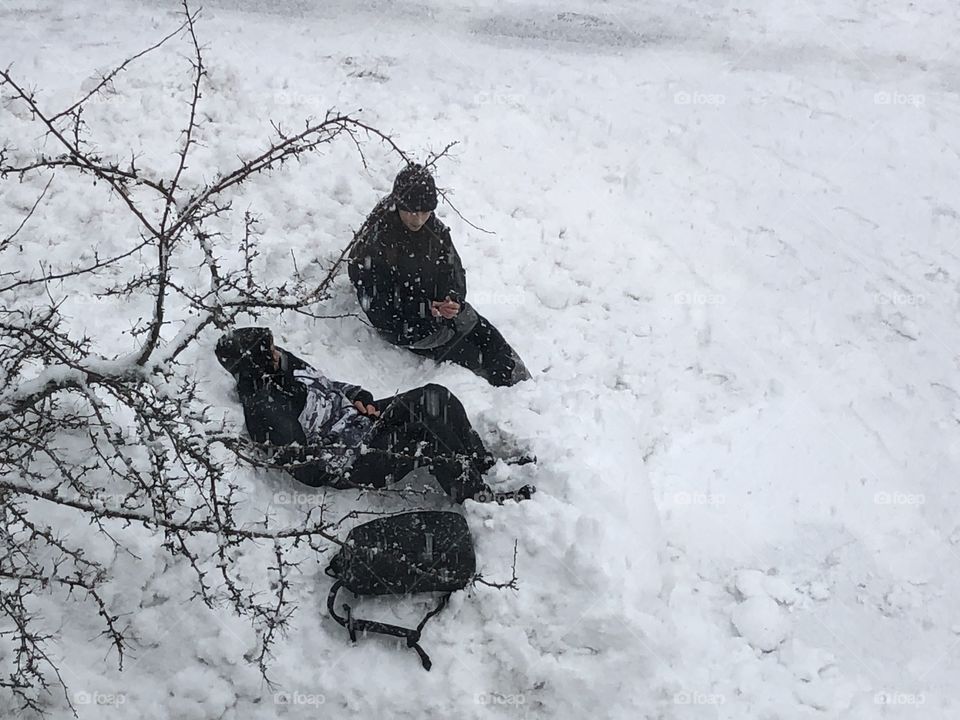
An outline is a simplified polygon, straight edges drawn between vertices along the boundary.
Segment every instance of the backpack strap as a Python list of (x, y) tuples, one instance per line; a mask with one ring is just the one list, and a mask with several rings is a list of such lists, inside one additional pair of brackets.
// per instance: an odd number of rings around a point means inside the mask
[(344, 585), (344, 581), (338, 580), (332, 586), (327, 599), (327, 607), (333, 619), (348, 630), (351, 640), (355, 642), (357, 638), (357, 632), (372, 632), (404, 638), (408, 647), (413, 648), (417, 653), (425, 670), (430, 671), (432, 664), (430, 658), (419, 644), (421, 633), (427, 621), (444, 609), (452, 593), (445, 593), (440, 599), (438, 605), (423, 618), (415, 630), (385, 623), (354, 618), (350, 606), (346, 604), (342, 606), (345, 616), (339, 616), (335, 610), (336, 595)]

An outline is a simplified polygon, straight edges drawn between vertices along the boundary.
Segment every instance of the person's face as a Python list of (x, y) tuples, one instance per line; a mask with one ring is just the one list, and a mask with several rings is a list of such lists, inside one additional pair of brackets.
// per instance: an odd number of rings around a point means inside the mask
[(430, 210), (419, 212), (411, 212), (400, 209), (399, 211), (400, 219), (406, 228), (413, 232), (418, 232), (430, 218), (432, 214)]

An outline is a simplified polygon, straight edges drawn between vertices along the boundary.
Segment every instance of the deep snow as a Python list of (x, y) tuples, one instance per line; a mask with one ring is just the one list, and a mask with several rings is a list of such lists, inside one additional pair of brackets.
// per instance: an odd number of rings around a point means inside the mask
[[(958, 320), (957, 96), (956, 9), (948, 3), (804, 2), (776, 8), (760, 3), (465, 3), (212, 3), (198, 25), (210, 70), (202, 153), (189, 172), (205, 178), (269, 136), (271, 119), (292, 125), (331, 106), (355, 110), (417, 154), (460, 142), (437, 176), (469, 219), (496, 234), (481, 234), (441, 207), (467, 268), (471, 299), (514, 342), (536, 379), (512, 389), (492, 389), (463, 370), (426, 364), (381, 342), (357, 319), (311, 321), (287, 316), (272, 323), (283, 343), (336, 378), (361, 383), (379, 395), (433, 381), (453, 387), (484, 434), (536, 451), (540, 466), (499, 472), (504, 483), (536, 482), (537, 500), (513, 507), (466, 506), (484, 572), (508, 576), (514, 538), (519, 542), (519, 593), (482, 589), (460, 594), (424, 635), (435, 669), (425, 674), (410, 653), (373, 638), (352, 647), (323, 609), (328, 581), (316, 566), (300, 577), (295, 627), (277, 651), (272, 691), (243, 659), (253, 637), (242, 621), (185, 602), (188, 573), (166, 565), (145, 536), (138, 561), (118, 557), (114, 602), (131, 612), (143, 646), (121, 675), (96, 640), (95, 616), (71, 603), (45, 603), (44, 612), (61, 630), (64, 674), (83, 718), (346, 717), (952, 718), (958, 714), (957, 524)], [(46, 108), (66, 106), (103, 71), (177, 26), (174, 3), (9, 2), (0, 11), (0, 61), (37, 86)], [(383, 150), (371, 149), (365, 172), (347, 145), (241, 188), (235, 203), (260, 213), (265, 237), (261, 267), (282, 275), (291, 253), (317, 274), (386, 189), (398, 167)], [(167, 47), (120, 77), (87, 118), (103, 148), (141, 151), (145, 167), (169, 168), (184, 106), (187, 71), (183, 43)], [(106, 195), (60, 175), (37, 215), (21, 261), (30, 266), (124, 248), (131, 235)], [(239, 472), (251, 509), (291, 518), (316, 495), (281, 476)], [(76, 325), (95, 329), (105, 348), (129, 349), (125, 331), (143, 308), (104, 311), (91, 289), (68, 304)], [(232, 422), (241, 420), (225, 376), (209, 352), (188, 358)], [(3, 184), (0, 229), (14, 225), (43, 182)], [(4, 101), (1, 133), (29, 145), (39, 133)], [(329, 313), (355, 312), (356, 301), (342, 276)]]

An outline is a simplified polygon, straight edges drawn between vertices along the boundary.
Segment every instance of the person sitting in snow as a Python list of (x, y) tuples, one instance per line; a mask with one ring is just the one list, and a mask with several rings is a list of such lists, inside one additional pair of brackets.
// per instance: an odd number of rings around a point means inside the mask
[(361, 387), (331, 380), (293, 354), (275, 346), (272, 333), (268, 328), (250, 327), (234, 329), (220, 338), (215, 351), (220, 364), (235, 378), (248, 432), (255, 442), (276, 446), (274, 461), (286, 466), (297, 480), (311, 486), (379, 488), (402, 478), (419, 465), (427, 466), (445, 492), (458, 503), (468, 498), (484, 501), (529, 498), (535, 488), (527, 485), (512, 493), (494, 493), (482, 477), (496, 463), (473, 428), (459, 399), (445, 387), (433, 383), (379, 401)]
[(531, 376), (517, 354), (495, 327), (466, 302), (466, 277), (460, 258), (452, 242), (450, 231), (434, 214), (438, 202), (435, 182), (428, 169), (411, 163), (397, 175), (390, 195), (380, 201), (364, 224), (365, 229), (349, 256), (348, 273), (368, 319), (386, 341), (439, 361), (450, 361), (467, 368), (496, 386), (511, 386)]

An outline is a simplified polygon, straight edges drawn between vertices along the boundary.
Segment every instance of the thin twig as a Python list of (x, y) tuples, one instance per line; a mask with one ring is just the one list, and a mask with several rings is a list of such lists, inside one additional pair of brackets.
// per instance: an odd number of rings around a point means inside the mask
[(16, 229), (8, 236), (0, 241), (0, 251), (10, 244), (31, 218), (42, 200), (53, 181), (55, 175), (52, 174), (45, 185), (42, 191), (26, 215)]

